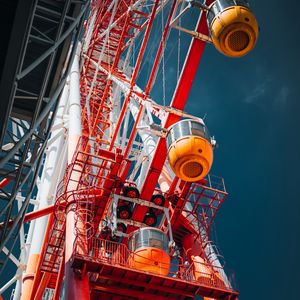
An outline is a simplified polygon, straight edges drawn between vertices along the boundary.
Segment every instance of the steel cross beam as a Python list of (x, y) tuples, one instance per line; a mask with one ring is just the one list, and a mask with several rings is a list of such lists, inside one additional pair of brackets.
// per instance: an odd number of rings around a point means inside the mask
[[(34, 126), (36, 120), (39, 115), (46, 90), (51, 71), (55, 57), (56, 51), (52, 51), (48, 61), (45, 74), (41, 87), (40, 93), (37, 99), (37, 103), (34, 112), (33, 116), (31, 121), (30, 130), (32, 130)], [(61, 18), (59, 23), (56, 35), (55, 41), (56, 43), (61, 34), (64, 25), (64, 21), (67, 11), (69, 8), (70, 1), (67, 1), (64, 6)], [(26, 141), (21, 163), (19, 167), (21, 169), (23, 168), (26, 158), (32, 139)], [(12, 206), (10, 206), (7, 213), (7, 220), (9, 220), (12, 210)], [(20, 171), (17, 175), (17, 180), (19, 180), (22, 174)], [(7, 227), (6, 225), (2, 234), (5, 237)], [(34, 146), (36, 151), (39, 147), (38, 144)], [(40, 155), (37, 161), (40, 161), (41, 157)], [(18, 75), (17, 76), (17, 80), (19, 80)], [(45, 142), (43, 146), (47, 145)], [(49, 131), (51, 126), (49, 126)]]
[[(156, 0), (153, 7), (149, 21), (147, 25), (145, 33), (142, 41), (140, 50), (137, 59), (130, 82), (130, 90), (125, 99), (116, 125), (115, 130), (110, 142), (110, 150), (113, 148), (116, 138), (121, 126), (124, 117), (130, 100), (131, 96), (138, 74), (148, 41), (155, 16), (158, 5), (159, 0)], [(135, 135), (135, 132), (131, 132), (130, 136), (129, 141), (132, 141)], [(136, 125), (138, 121), (138, 118), (135, 122)], [(127, 148), (128, 150), (128, 146), (127, 144)]]
[(6, 61), (4, 65), (3, 72), (6, 76), (2, 76), (0, 84), (0, 90), (1, 98), (7, 101), (0, 101), (0, 123), (1, 127), (0, 138), (0, 145), (2, 146), (4, 136), (6, 132), (9, 116), (13, 106), (14, 79), (18, 70), (19, 61), (22, 57), (22, 51), (26, 42), (28, 38), (28, 28), (32, 22), (33, 17), (35, 8), (35, 0), (25, 0), (21, 1), (16, 9), (16, 18), (18, 18), (18, 22), (13, 26), (11, 34), (12, 40), (8, 47)]
[[(14, 45), (19, 56), (9, 67), (11, 71), (1, 82), (0, 88), (1, 96), (8, 100), (9, 106), (0, 111), (6, 114), (6, 119), (1, 118), (3, 136), (1, 144), (0, 156), (1, 174), (1, 191), (0, 198), (1, 208), (0, 217), (1, 225), (0, 232), (1, 238), (0, 249), (9, 244), (9, 251), (6, 256), (0, 255), (0, 273), (2, 273), (8, 260), (8, 256), (12, 252), (18, 238), (18, 232), (23, 223), (24, 219), (31, 197), (47, 143), (54, 118), (58, 99), (66, 80), (75, 51), (73, 51), (67, 56), (72, 40), (75, 50), (84, 19), (84, 15), (87, 11), (89, 1), (59, 3), (55, 7), (58, 11), (50, 10), (45, 7), (56, 3), (47, 1), (20, 1), (16, 14), (25, 22), (16, 22), (21, 25), (24, 31), (19, 30), (23, 39), (15, 33), (12, 40), (19, 39), (21, 43)], [(36, 101), (31, 111), (31, 116), (16, 110), (17, 105), (24, 105), (22, 98), (27, 104)], [(18, 210), (15, 199), (20, 191), (25, 198)], [(33, 76), (38, 76), (41, 80), (41, 84), (34, 85)], [(49, 43), (40, 40), (35, 36), (48, 38)], [(16, 135), (17, 130), (11, 131), (13, 127), (22, 129), (19, 135)], [(40, 28), (36, 28), (42, 19), (44, 25)], [(43, 30), (49, 25), (52, 31)], [(12, 51), (8, 55), (13, 55), (16, 51)], [(24, 120), (27, 125), (22, 127)], [(10, 80), (12, 85), (5, 81)], [(37, 52), (33, 52), (33, 46)], [(45, 53), (38, 56), (41, 52)], [(6, 178), (10, 179), (9, 183)]]

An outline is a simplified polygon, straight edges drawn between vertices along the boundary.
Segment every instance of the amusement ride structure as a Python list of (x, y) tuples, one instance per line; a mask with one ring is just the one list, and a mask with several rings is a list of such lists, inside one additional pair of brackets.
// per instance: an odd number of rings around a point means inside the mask
[[(204, 1), (180, 0), (98, 0), (89, 1), (23, 0), (16, 7), (15, 18), (20, 18), (17, 24), (12, 24), (11, 35), (12, 45), (6, 52), (11, 64), (2, 64), (8, 73), (0, 84), (1, 100), (7, 99), (0, 117), (2, 122), (0, 167), (1, 171), (0, 192), (1, 202), (0, 223), (1, 279), (11, 264), (15, 266), (14, 275), (0, 287), (0, 295), (14, 285), (11, 299), (33, 300), (38, 299), (169, 299), (238, 299), (238, 294), (226, 273), (218, 252), (210, 237), (210, 229), (217, 212), (227, 196), (223, 179), (209, 175), (216, 141), (210, 134), (202, 118), (186, 113), (184, 109), (206, 43), (211, 43), (223, 54), (232, 57), (244, 56), (254, 48), (258, 35), (258, 24), (246, 1), (228, 0)], [(176, 64), (176, 56), (169, 46), (176, 45), (178, 61), (183, 50), (178, 37), (191, 39), (183, 63), (177, 62), (177, 83), (170, 98), (166, 97), (166, 61)], [(190, 27), (196, 15), (197, 20), (195, 29)], [(162, 94), (155, 91), (160, 87), (164, 88)], [(145, 65), (151, 66), (146, 73)]]

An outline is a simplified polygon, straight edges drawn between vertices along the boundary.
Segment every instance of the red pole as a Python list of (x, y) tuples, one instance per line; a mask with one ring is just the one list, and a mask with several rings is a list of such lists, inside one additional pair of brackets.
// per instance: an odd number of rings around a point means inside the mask
[(65, 261), (64, 262), (65, 257), (63, 254), (63, 258), (60, 264), (59, 271), (57, 277), (56, 283), (54, 296), (53, 296), (52, 300), (59, 300), (60, 296), (60, 292), (62, 287), (64, 273), (64, 269)]
[[(171, 107), (181, 110), (183, 110), (189, 94), (192, 84), (194, 78), (204, 50), (205, 42), (197, 39), (193, 38), (184, 64), (183, 69), (171, 102)], [(167, 155), (166, 142), (164, 138), (159, 138), (157, 146), (141, 191), (141, 199), (150, 199), (152, 195), (159, 177)], [(208, 30), (206, 22), (206, 17), (203, 12), (200, 16), (196, 27), (196, 31), (201, 33), (208, 34)], [(134, 211), (132, 219), (136, 221), (142, 222), (147, 209), (144, 207), (140, 207)], [(180, 120), (179, 116), (169, 113), (163, 126), (163, 127), (167, 128), (176, 122)]]
[(34, 211), (26, 214), (24, 219), (24, 223), (29, 222), (35, 219), (42, 217), (51, 213), (54, 212), (54, 205), (51, 205), (45, 208)]
[(0, 188), (2, 188), (6, 186), (10, 181), (10, 179), (8, 178), (4, 178), (0, 183)]

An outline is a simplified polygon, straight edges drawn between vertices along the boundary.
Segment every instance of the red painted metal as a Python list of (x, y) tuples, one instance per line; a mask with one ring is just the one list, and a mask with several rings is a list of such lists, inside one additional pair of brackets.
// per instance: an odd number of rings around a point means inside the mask
[(42, 217), (51, 213), (54, 212), (55, 206), (53, 205), (51, 205), (45, 208), (34, 211), (26, 214), (24, 219), (24, 223), (29, 222), (35, 219)]
[(38, 263), (37, 267), (37, 271), (35, 276), (34, 278), (32, 290), (31, 295), (31, 300), (34, 300), (39, 283), (40, 279), (41, 281), (41, 276), (43, 276), (43, 271), (42, 273), (41, 267), (43, 263), (43, 258), (42, 254), (46, 251), (47, 243), (47, 242), (49, 239), (49, 238), (51, 227), (53, 223), (54, 218), (54, 214), (51, 214), (49, 217), (46, 230), (45, 233), (44, 241)]
[[(115, 142), (116, 137), (118, 133), (125, 114), (135, 83), (140, 67), (144, 54), (149, 37), (152, 26), (154, 19), (159, 0), (156, 0), (154, 5), (152, 11), (143, 40), (141, 46), (131, 79), (130, 84), (130, 91), (127, 96), (123, 105), (122, 110), (115, 129), (114, 134), (112, 137), (111, 142), (110, 148), (111, 150)], [(139, 116), (135, 122), (134, 127), (131, 133), (127, 147), (125, 153), (125, 158), (127, 155), (130, 147), (135, 136), (137, 123), (138, 124), (141, 111), (140, 110), (139, 115)]]
[(55, 292), (52, 299), (55, 300), (59, 300), (63, 282), (64, 274), (65, 257), (63, 254), (63, 258), (60, 264), (59, 271), (56, 280), (55, 289), (54, 287)]
[(4, 178), (0, 183), (0, 188), (2, 188), (6, 186), (10, 181), (10, 179), (8, 178)]
[[(169, 275), (165, 276), (142, 271), (133, 267), (130, 263), (129, 257), (133, 255), (124, 244), (114, 242), (101, 239), (93, 239), (91, 249), (93, 254), (86, 257), (84, 255), (78, 256), (77, 264), (79, 264), (80, 260), (86, 262), (86, 270), (94, 273), (95, 277), (91, 277), (91, 283), (94, 291), (100, 291), (111, 294), (122, 295), (128, 296), (130, 292), (134, 297), (142, 297), (147, 299), (151, 296), (160, 297), (166, 296), (170, 299), (180, 299), (183, 297), (194, 298), (196, 295), (209, 296), (221, 299), (229, 295), (235, 297), (238, 293), (234, 291), (222, 281), (218, 278), (219, 269), (208, 264), (201, 264), (207, 268), (206, 274), (205, 271), (200, 278), (196, 279), (194, 273), (194, 266), (197, 262), (194, 262), (189, 265), (183, 265), (173, 264)], [(181, 273), (177, 272), (181, 267)], [(102, 288), (98, 289), (99, 285)]]
[[(192, 84), (194, 78), (205, 46), (205, 42), (193, 38), (184, 66), (171, 103), (171, 107), (181, 110), (183, 110), (189, 94)], [(154, 155), (141, 191), (141, 198), (144, 199), (150, 200), (166, 158), (166, 143), (164, 138), (159, 138)], [(196, 31), (207, 34), (208, 32), (205, 15), (203, 14), (198, 17), (200, 18), (196, 27)], [(167, 128), (176, 122), (180, 120), (179, 116), (169, 113), (163, 127)], [(132, 218), (137, 221), (142, 221), (146, 212), (146, 208), (141, 207), (135, 211)]]
[(222, 179), (218, 178), (218, 184), (213, 183), (213, 186), (208, 186), (197, 183), (194, 183), (191, 188), (188, 192), (187, 198), (187, 202), (192, 209), (189, 210), (185, 207), (182, 212), (188, 220), (192, 223), (198, 224), (197, 227), (203, 226), (206, 230), (208, 236), (210, 231), (210, 226), (211, 226), (218, 211), (228, 195), (223, 184), (222, 185)]
[[(155, 79), (166, 41), (170, 31), (171, 18), (177, 2), (173, 0), (167, 19), (144, 92), (138, 90), (136, 84), (150, 39), (152, 28), (161, 0), (147, 1), (150, 8), (144, 9), (145, 3), (131, 0), (105, 1), (92, 1), (91, 14), (87, 22), (87, 28), (93, 28), (89, 42), (82, 55), (82, 62), (80, 86), (83, 132), (62, 182), (58, 188), (54, 209), (55, 218), (51, 217), (40, 257), (39, 268), (34, 284), (35, 294), (41, 279), (41, 292), (46, 287), (55, 289), (54, 299), (58, 299), (62, 284), (63, 275), (66, 279), (67, 299), (132, 299), (132, 296), (145, 299), (191, 299), (198, 295), (221, 299), (237, 299), (238, 293), (220, 279), (218, 268), (206, 262), (201, 267), (210, 271), (197, 277), (195, 271), (198, 263), (190, 259), (192, 254), (205, 257), (199, 230), (200, 226), (204, 227), (208, 233), (215, 216), (226, 196), (226, 191), (213, 186), (209, 186), (207, 182), (187, 183), (175, 178), (169, 189), (164, 195), (167, 200), (165, 206), (169, 208), (174, 238), (176, 244), (190, 254), (181, 255), (189, 258), (190, 265), (184, 264), (182, 258), (179, 265), (174, 265), (167, 277), (149, 273), (132, 268), (129, 259), (132, 255), (124, 243), (127, 239), (110, 241), (113, 237), (108, 234), (105, 240), (101, 236), (107, 222), (114, 196), (122, 193), (122, 187), (126, 184), (132, 167), (128, 158), (136, 141), (137, 126), (143, 114), (145, 101), (149, 101), (149, 95)], [(193, 38), (175, 91), (170, 106), (178, 110), (183, 110), (186, 102), (205, 46), (204, 42)], [(159, 138), (156, 149), (140, 193), (140, 199), (150, 200), (154, 192), (166, 158), (166, 144), (164, 138)], [(139, 107), (137, 118), (130, 128), (130, 132), (125, 149), (120, 151), (116, 142), (118, 134), (122, 131), (125, 115), (132, 97), (138, 101)], [(110, 117), (114, 104), (112, 99), (114, 85), (112, 75), (130, 88), (124, 97), (118, 119), (113, 129)], [(121, 58), (139, 34), (143, 34), (131, 75), (124, 74), (120, 67)], [(149, 207), (137, 204), (132, 206), (132, 221), (143, 222)], [(177, 114), (167, 113), (161, 125), (166, 129), (181, 118)], [(206, 16), (202, 14), (197, 22), (196, 31), (207, 34)], [(51, 211), (50, 207), (28, 215), (26, 220), (31, 220)], [(160, 108), (156, 106), (152, 111), (155, 116), (159, 116)], [(127, 225), (127, 234), (134, 230), (137, 226)], [(115, 15), (112, 21), (113, 12), (109, 8), (117, 5), (114, 11)], [(84, 284), (69, 286), (82, 280)], [(167, 226), (163, 225), (163, 230), (168, 231)], [(68, 264), (65, 273), (63, 265)], [(91, 23), (95, 15), (95, 24)], [(81, 285), (80, 293), (76, 292)], [(83, 41), (87, 39), (86, 32)], [(101, 52), (104, 56), (99, 59)]]
[[(123, 44), (127, 33), (130, 20), (130, 13), (127, 13), (124, 17), (125, 19), (123, 27), (122, 32), (119, 39), (114, 39), (114, 41), (119, 44), (118, 45), (113, 63), (111, 67), (110, 68), (112, 72), (116, 69), (118, 62), (119, 62)], [(105, 88), (103, 92), (102, 99), (100, 103), (100, 107), (102, 104), (102, 109), (104, 104), (104, 103), (109, 93), (110, 87), (111, 89), (112, 80), (108, 79)], [(95, 130), (98, 123), (97, 121), (99, 120), (100, 116), (103, 112), (101, 108), (97, 110), (97, 112), (93, 126), (92, 131), (93, 134), (95, 134)], [(132, 1), (131, 0), (130, 5), (132, 5)]]
[[(55, 206), (53, 205), (51, 205), (47, 207), (46, 208), (37, 210), (26, 214), (23, 222), (26, 223), (38, 218), (51, 214), (53, 211), (54, 213)], [(12, 220), (8, 222), (9, 227), (13, 222), (13, 220)], [(2, 223), (0, 223), (0, 228), (2, 225)]]

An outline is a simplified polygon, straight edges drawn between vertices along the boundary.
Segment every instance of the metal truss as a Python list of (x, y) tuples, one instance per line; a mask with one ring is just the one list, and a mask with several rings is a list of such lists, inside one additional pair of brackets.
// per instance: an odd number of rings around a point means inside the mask
[[(168, 108), (152, 101), (152, 92), (160, 67), (164, 68), (164, 54), (168, 40), (179, 6), (184, 7), (185, 2), (173, 0), (104, 0), (92, 1), (81, 50), (75, 60), (76, 66), (70, 73), (78, 76), (73, 91), (78, 88), (78, 99), (74, 100), (78, 115), (69, 113), (68, 150), (73, 156), (67, 168), (63, 179), (58, 187), (54, 204), (45, 230), (35, 229), (34, 233), (43, 233), (44, 240), (40, 250), (35, 273), (30, 279), (25, 273), (24, 279), (32, 282), (31, 297), (40, 298), (43, 294), (57, 300), (63, 292), (67, 299), (88, 299), (89, 295), (83, 291), (90, 290), (92, 296), (97, 297), (108, 292), (101, 289), (102, 281), (107, 279), (108, 273), (98, 272), (98, 268), (106, 264), (110, 273), (112, 268), (116, 275), (115, 279), (124, 286), (117, 286), (119, 294), (131, 293), (125, 285), (130, 284), (124, 272), (118, 271), (119, 265), (131, 267), (120, 259), (110, 265), (99, 253), (100, 249), (126, 248), (115, 240), (107, 242), (101, 238), (109, 207), (114, 196), (120, 195), (123, 187), (129, 184), (138, 188), (140, 195), (132, 207), (132, 215), (124, 231), (124, 236), (146, 224), (145, 217), (152, 212), (149, 205), (145, 205), (158, 190), (172, 206), (169, 219), (179, 251), (185, 255), (183, 241), (188, 234), (196, 244), (195, 249), (203, 249), (207, 262), (195, 261), (191, 267), (179, 265), (185, 275), (174, 274), (176, 279), (167, 275), (148, 297), (168, 293), (183, 296), (179, 290), (172, 291), (167, 287), (171, 281), (183, 283), (194, 292), (189, 294), (190, 298), (197, 294), (225, 299), (236, 299), (237, 293), (233, 291), (208, 239), (209, 228), (227, 194), (222, 180), (220, 186), (214, 186), (210, 180), (192, 185), (179, 179), (171, 172), (168, 164), (165, 139), (166, 129), (183, 117), (192, 117), (183, 111), (206, 43), (196, 38), (192, 39), (182, 70)], [(17, 233), (24, 234), (25, 215), (34, 194), (34, 186), (55, 114), (57, 101), (65, 82), (88, 3), (84, 1), (35, 1), (30, 6), (32, 10), (24, 21), (28, 22), (20, 48), (21, 58), (15, 61), (15, 70), (6, 90), (1, 86), (10, 96), (1, 117), (6, 131), (1, 132), (0, 176), (4, 177), (0, 184), (2, 194), (0, 215), (1, 245), (5, 251), (3, 266), (9, 258), (18, 266), (18, 260), (12, 255), (11, 250), (17, 241)], [(198, 19), (195, 31), (208, 34), (205, 16), (201, 14)], [(205, 279), (193, 278), (196, 265), (212, 270), (205, 272)], [(147, 59), (151, 61), (148, 74), (144, 75), (146, 84), (140, 84), (143, 65)], [(159, 13), (161, 13), (161, 32), (151, 41)], [(148, 57), (150, 47), (157, 48), (153, 57)], [(220, 281), (211, 271), (220, 273), (224, 280)], [(154, 277), (153, 273), (142, 285), (148, 284)], [(68, 48), (73, 40), (73, 49), (68, 57)], [(77, 145), (72, 145), (77, 136), (81, 136)], [(162, 220), (158, 228), (166, 226)], [(138, 279), (140, 271), (135, 270)], [(42, 215), (42, 210), (34, 212)], [(111, 285), (109, 293), (114, 291)], [(17, 280), (17, 275), (11, 280)]]
[[(19, 233), (23, 223), (25, 214), (29, 208), (31, 198), (34, 194), (36, 179), (39, 174), (39, 169), (43, 161), (43, 155), (57, 108), (57, 101), (63, 89), (75, 53), (81, 30), (89, 5), (89, 1), (24, 0), (19, 2), (16, 8), (15, 16), (0, 85), (1, 100), (0, 105), (0, 193), (0, 272), (1, 275), (18, 239)], [(17, 196), (23, 200), (18, 201)]]

